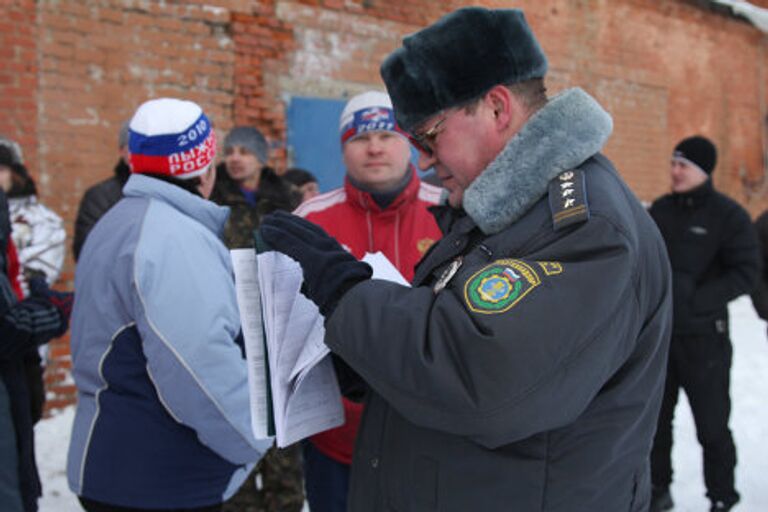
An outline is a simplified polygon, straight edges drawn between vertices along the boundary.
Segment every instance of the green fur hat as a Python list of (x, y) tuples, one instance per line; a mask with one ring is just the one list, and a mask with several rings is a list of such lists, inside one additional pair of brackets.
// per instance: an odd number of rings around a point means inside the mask
[(420, 31), (405, 38), (402, 46), (387, 57), (381, 67), (381, 74), (393, 103), (397, 122), (405, 130), (410, 132), (422, 122), (442, 110), (475, 99), (497, 84), (511, 84), (545, 76), (547, 69), (547, 59), (525, 19), (523, 12), (517, 9), (489, 9), (477, 7), (469, 7), (456, 10)]

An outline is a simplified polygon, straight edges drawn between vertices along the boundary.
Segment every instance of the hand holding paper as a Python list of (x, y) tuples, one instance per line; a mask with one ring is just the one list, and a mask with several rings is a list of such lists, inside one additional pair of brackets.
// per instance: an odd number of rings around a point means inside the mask
[(279, 211), (264, 217), (260, 229), (261, 236), (272, 248), (289, 256), (300, 264), (303, 272), (304, 280), (303, 293), (319, 307), (321, 314), (326, 317), (331, 314), (344, 293), (355, 284), (371, 277), (371, 266), (357, 260), (340, 246), (339, 243), (318, 226), (295, 215)]

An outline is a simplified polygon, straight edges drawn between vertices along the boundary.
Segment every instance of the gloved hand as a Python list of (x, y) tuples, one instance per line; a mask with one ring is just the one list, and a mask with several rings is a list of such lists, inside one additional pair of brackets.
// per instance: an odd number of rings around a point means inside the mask
[(263, 240), (274, 249), (287, 255), (298, 262), (302, 267), (304, 279), (302, 292), (317, 305), (321, 313), (327, 318), (331, 314), (342, 297), (352, 286), (371, 277), (372, 269), (368, 264), (361, 262), (341, 247), (339, 243), (318, 226), (300, 217), (282, 211), (278, 211), (264, 217), (259, 229)]
[(74, 299), (74, 293), (70, 292), (62, 292), (50, 289), (44, 277), (38, 276), (34, 276), (29, 281), (30, 296), (44, 299), (51, 303), (59, 312), (65, 324), (69, 322)]

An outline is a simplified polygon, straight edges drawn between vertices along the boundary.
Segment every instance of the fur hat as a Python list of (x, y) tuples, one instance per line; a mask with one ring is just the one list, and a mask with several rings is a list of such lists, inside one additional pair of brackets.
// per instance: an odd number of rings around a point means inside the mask
[(191, 179), (204, 173), (212, 163), (216, 152), (216, 142), (215, 133), (208, 118), (196, 103), (172, 98), (162, 98), (147, 101), (139, 107), (130, 122), (129, 129), (129, 147), (132, 173), (154, 173), (182, 179)]
[(256, 128), (249, 126), (240, 126), (232, 129), (227, 135), (224, 140), (224, 149), (226, 150), (234, 146), (240, 146), (245, 148), (251, 153), (256, 156), (260, 163), (265, 166), (268, 161), (268, 144), (263, 134)]
[(672, 159), (681, 161), (698, 168), (708, 175), (711, 175), (715, 167), (717, 159), (717, 152), (713, 143), (708, 139), (702, 136), (697, 135), (684, 139), (675, 147)]
[(392, 131), (404, 136), (397, 126), (390, 97), (385, 93), (377, 91), (367, 91), (351, 98), (346, 104), (340, 117), (340, 133), (342, 145), (366, 131)]
[(546, 76), (547, 60), (525, 19), (522, 11), (515, 9), (489, 9), (478, 7), (468, 7), (459, 9), (445, 16), (432, 25), (404, 39), (403, 45), (387, 57), (381, 67), (381, 74), (393, 103), (397, 121), (404, 130), (410, 132), (421, 123), (440, 111), (476, 99), (496, 84), (511, 84)]

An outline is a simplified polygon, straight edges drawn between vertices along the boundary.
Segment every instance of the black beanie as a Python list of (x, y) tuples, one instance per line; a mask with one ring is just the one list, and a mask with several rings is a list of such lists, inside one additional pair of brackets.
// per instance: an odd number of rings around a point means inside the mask
[(711, 175), (715, 167), (717, 160), (717, 152), (713, 143), (708, 139), (702, 136), (697, 135), (684, 139), (676, 146), (672, 157), (689, 161), (698, 167), (708, 175)]

